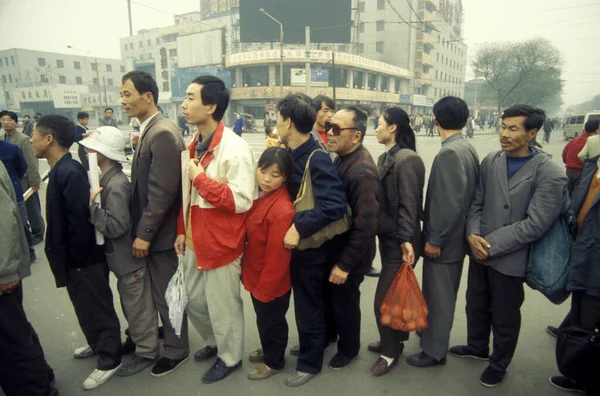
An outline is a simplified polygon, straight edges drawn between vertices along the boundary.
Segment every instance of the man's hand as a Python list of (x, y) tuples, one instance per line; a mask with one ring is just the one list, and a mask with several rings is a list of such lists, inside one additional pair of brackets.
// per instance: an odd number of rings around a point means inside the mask
[(130, 136), (131, 136), (131, 142), (133, 146), (137, 146), (139, 142), (140, 136), (140, 132), (132, 132)]
[(426, 242), (425, 249), (425, 253), (428, 257), (433, 258), (437, 258), (440, 256), (441, 252), (441, 247), (432, 244), (428, 242)]
[(344, 284), (346, 281), (348, 277), (349, 273), (344, 271), (340, 269), (338, 265), (335, 265), (332, 269), (330, 273), (329, 282), (333, 284), (340, 285)]
[(83, 133), (82, 136), (84, 138), (86, 138), (90, 136), (91, 132), (85, 132), (87, 133)]
[(39, 191), (39, 190), (41, 186), (39, 184), (37, 185), (30, 185), (30, 189), (31, 188), (33, 192), (35, 192)]
[(191, 181), (193, 182), (199, 174), (204, 173), (205, 171), (201, 164), (199, 160), (194, 158), (189, 160), (188, 167), (188, 175)]
[(468, 242), (474, 255), (476, 259), (480, 260), (484, 260), (490, 257), (490, 253), (491, 245), (482, 237), (478, 235), (472, 234), (468, 238)]
[(292, 250), (296, 248), (297, 247), (299, 242), (300, 236), (296, 229), (295, 225), (293, 224), (286, 233), (284, 237), (283, 244), (284, 242), (284, 248), (288, 250)]
[(89, 206), (91, 207), (95, 202), (95, 198), (102, 192), (103, 188), (104, 187), (99, 187), (98, 189), (94, 190), (90, 190), (90, 197)]
[(403, 242), (402, 245), (402, 256), (403, 262), (410, 264), (408, 265), (413, 265), (415, 257), (414, 256), (414, 250), (412, 244), (409, 242)]
[(20, 279), (17, 280), (7, 284), (0, 284), (0, 295), (4, 294), (8, 294), (14, 290), (19, 284), (20, 283)]
[(143, 258), (148, 256), (149, 254), (150, 242), (147, 242), (139, 238), (136, 238), (133, 244), (132, 249), (132, 253), (133, 257), (138, 258)]
[(184, 235), (178, 235), (174, 244), (175, 249), (177, 254), (185, 254), (185, 248), (186, 248), (185, 244), (186, 240), (186, 236)]

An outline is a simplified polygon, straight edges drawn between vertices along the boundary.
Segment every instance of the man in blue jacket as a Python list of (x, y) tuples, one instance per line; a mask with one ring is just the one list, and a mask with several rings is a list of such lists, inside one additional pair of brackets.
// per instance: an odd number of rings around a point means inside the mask
[[(288, 183), (288, 191), (292, 200), (296, 200), (309, 157), (315, 152), (310, 161), (311, 182), (316, 205), (314, 209), (296, 213), (294, 222), (284, 238), (284, 246), (288, 249), (295, 249), (300, 239), (311, 236), (332, 222), (343, 217), (348, 206), (344, 187), (328, 154), (321, 150), (319, 145), (310, 134), (316, 119), (316, 113), (311, 104), (311, 98), (304, 94), (298, 93), (287, 96), (278, 103), (277, 127), (281, 138), (292, 150), (292, 173)], [(292, 285), (294, 293), (295, 311), (300, 344), (300, 350), (297, 362), (297, 370), (286, 381), (287, 385), (293, 387), (300, 386), (311, 380), (322, 368), (326, 338), (324, 292), (328, 277), (326, 243), (318, 248), (299, 251), (295, 250), (292, 255), (291, 266)]]
[(244, 121), (240, 114), (238, 113), (236, 113), (236, 119), (234, 123), (233, 131), (239, 136), (241, 137), (244, 130), (244, 125), (245, 127)]

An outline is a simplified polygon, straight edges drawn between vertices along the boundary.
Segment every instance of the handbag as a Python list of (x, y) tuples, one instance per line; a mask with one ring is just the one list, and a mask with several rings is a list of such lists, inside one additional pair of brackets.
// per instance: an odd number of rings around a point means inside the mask
[[(569, 297), (566, 285), (573, 242), (572, 226), (575, 218), (572, 210), (568, 190), (564, 188), (560, 214), (549, 230), (539, 239), (530, 244), (526, 277), (526, 283), (531, 289), (539, 291), (554, 304), (561, 304)], [(546, 157), (538, 162), (533, 172), (532, 185), (532, 195), (536, 185), (538, 168), (548, 161), (550, 157)]]
[[(296, 249), (300, 251), (321, 247), (324, 243), (336, 236), (347, 232), (352, 226), (352, 211), (348, 205), (346, 211), (343, 217), (330, 223), (325, 227), (308, 237), (300, 239)], [(313, 191), (310, 170), (310, 161), (315, 152), (320, 151), (327, 154), (323, 149), (317, 149), (311, 153), (307, 161), (304, 172), (298, 195), (294, 202), (294, 206), (296, 213), (314, 209), (316, 205), (315, 199)]]
[(183, 255), (179, 255), (179, 262), (177, 270), (169, 282), (165, 293), (165, 297), (169, 310), (169, 319), (176, 335), (181, 338), (181, 331), (188, 299), (187, 291), (185, 283), (183, 264)]
[(566, 377), (586, 387), (596, 387), (600, 385), (598, 377), (598, 365), (600, 361), (600, 323), (598, 323), (593, 330), (586, 329), (576, 326), (569, 327), (562, 330), (558, 337), (556, 348), (556, 358), (559, 371)]

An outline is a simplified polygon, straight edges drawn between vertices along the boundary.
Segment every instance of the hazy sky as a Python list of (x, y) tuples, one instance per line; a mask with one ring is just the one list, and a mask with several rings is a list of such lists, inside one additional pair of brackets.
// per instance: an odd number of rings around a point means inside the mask
[[(563, 99), (567, 105), (579, 103), (600, 93), (600, 28), (600, 0), (547, 0), (543, 2), (539, 0), (463, 0), (465, 11), (465, 38), (471, 52), (482, 42), (521, 40), (534, 37), (543, 37), (549, 39), (561, 50), (565, 63), (563, 77), (566, 82)], [(0, 0), (0, 50), (15, 47), (69, 53), (91, 54), (103, 57), (120, 58), (119, 38), (128, 36), (127, 0)], [(171, 25), (173, 21), (172, 15), (198, 10), (200, 0), (133, 0), (132, 5), (134, 33), (139, 29)], [(66, 49), (67, 44), (79, 49), (75, 50)], [(473, 77), (469, 70), (467, 78)]]

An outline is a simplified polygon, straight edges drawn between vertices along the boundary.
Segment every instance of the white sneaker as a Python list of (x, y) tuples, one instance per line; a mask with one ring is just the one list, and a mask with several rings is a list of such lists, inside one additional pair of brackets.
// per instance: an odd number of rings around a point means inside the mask
[(75, 359), (83, 359), (91, 357), (95, 355), (94, 351), (92, 349), (89, 345), (86, 345), (86, 346), (78, 348), (75, 350), (73, 355)]
[(83, 383), (83, 390), (91, 390), (96, 388), (108, 381), (111, 377), (115, 375), (117, 371), (121, 366), (121, 364), (114, 369), (108, 370), (101, 370), (95, 369), (88, 377)]

